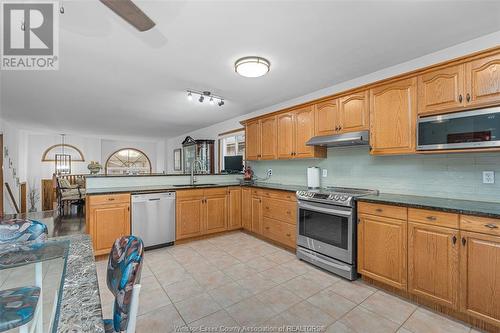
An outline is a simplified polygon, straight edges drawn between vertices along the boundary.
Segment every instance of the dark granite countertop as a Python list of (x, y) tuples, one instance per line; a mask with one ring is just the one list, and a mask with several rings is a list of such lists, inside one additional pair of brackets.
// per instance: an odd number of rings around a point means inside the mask
[(370, 195), (357, 198), (357, 201), (376, 203), (383, 203), (400, 206), (428, 209), (463, 214), (481, 216), (485, 217), (500, 218), (500, 203), (454, 199), (434, 197), (381, 193), (377, 195)]
[(215, 184), (205, 184), (201, 183), (194, 186), (188, 185), (182, 186), (168, 185), (146, 186), (120, 187), (110, 188), (105, 188), (87, 189), (86, 195), (114, 194), (115, 193), (130, 193), (135, 194), (152, 193), (166, 191), (172, 191), (185, 189), (204, 188), (224, 187), (231, 186), (246, 186), (260, 188), (265, 188), (279, 190), (290, 191), (295, 192), (299, 190), (306, 190), (308, 186), (294, 185), (288, 185), (272, 183), (259, 182), (251, 184), (242, 184), (239, 182), (223, 182)]

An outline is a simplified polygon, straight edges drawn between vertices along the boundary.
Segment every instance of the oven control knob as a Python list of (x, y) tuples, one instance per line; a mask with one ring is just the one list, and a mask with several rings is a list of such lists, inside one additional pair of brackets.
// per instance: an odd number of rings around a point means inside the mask
[(337, 201), (341, 198), (340, 197), (339, 195), (335, 195), (334, 198), (335, 201)]
[(348, 199), (348, 197), (346, 196), (342, 196), (341, 199), (343, 201), (347, 201)]

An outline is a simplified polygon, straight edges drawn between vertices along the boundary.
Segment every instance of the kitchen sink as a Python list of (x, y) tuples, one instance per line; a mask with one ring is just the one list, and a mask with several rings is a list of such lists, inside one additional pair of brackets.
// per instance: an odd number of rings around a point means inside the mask
[(205, 183), (201, 184), (193, 184), (195, 185), (188, 184), (184, 184), (172, 185), (175, 187), (192, 187), (213, 186), (217, 185), (219, 184), (211, 183)]

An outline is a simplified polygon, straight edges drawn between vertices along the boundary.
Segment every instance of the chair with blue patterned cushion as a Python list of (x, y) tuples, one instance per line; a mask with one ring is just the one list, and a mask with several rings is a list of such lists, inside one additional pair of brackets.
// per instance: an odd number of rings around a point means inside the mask
[[(37, 306), (41, 294), (42, 278), (43, 275), (41, 262), (35, 264), (36, 287), (21, 287), (0, 291), (0, 328), (0, 332), (18, 327), (20, 332), (28, 332), (28, 325), (35, 317), (35, 324), (38, 332), (41, 332), (43, 328), (41, 320), (42, 316), (42, 310), (41, 306)], [(37, 243), (44, 242), (47, 238), (48, 230), (46, 225), (37, 221), (25, 219), (11, 219), (0, 221), (0, 244), (15, 243)]]
[(138, 308), (140, 288), (140, 276), (142, 267), (144, 248), (143, 242), (140, 238), (133, 236), (126, 236), (116, 240), (111, 251), (108, 262), (107, 275), (107, 283), (108, 287), (115, 297), (115, 301), (113, 307), (113, 319), (108, 319), (104, 320), (105, 332), (121, 332), (134, 333)]
[(0, 244), (6, 243), (33, 242), (42, 242), (46, 240), (48, 234), (48, 230), (46, 225), (40, 222), (34, 220), (24, 219), (11, 219), (7, 220), (0, 220)]

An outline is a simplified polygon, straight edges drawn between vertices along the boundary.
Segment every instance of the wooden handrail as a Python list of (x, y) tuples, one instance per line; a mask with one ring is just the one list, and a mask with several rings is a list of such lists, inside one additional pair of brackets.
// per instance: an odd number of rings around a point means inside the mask
[(21, 213), (20, 212), (20, 210), (14, 197), (11, 189), (8, 183), (6, 181), (5, 184), (6, 187), (11, 200), (12, 200), (13, 204), (17, 214)]

